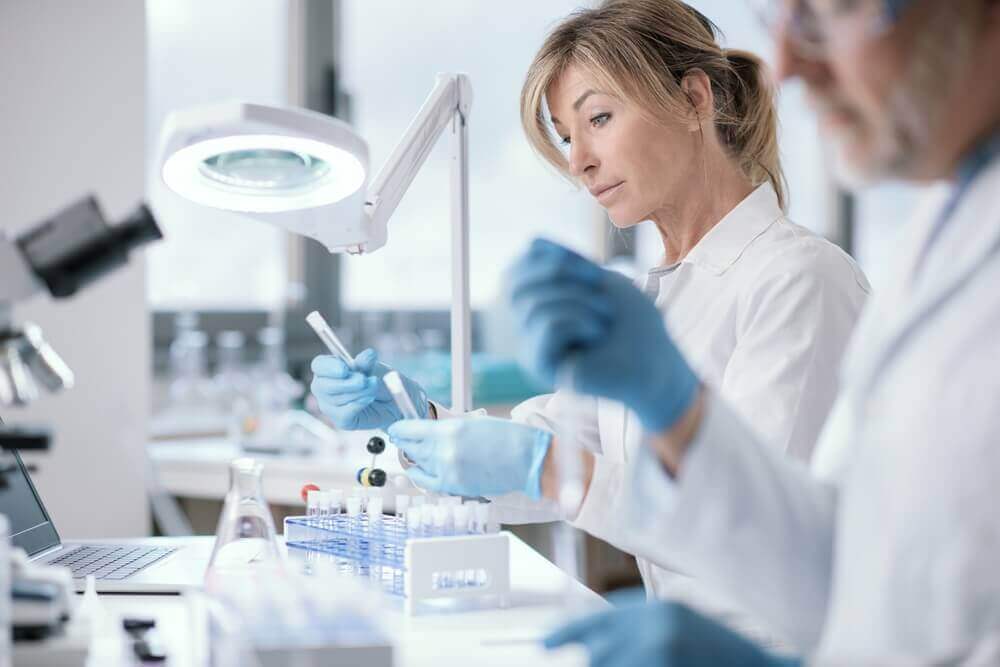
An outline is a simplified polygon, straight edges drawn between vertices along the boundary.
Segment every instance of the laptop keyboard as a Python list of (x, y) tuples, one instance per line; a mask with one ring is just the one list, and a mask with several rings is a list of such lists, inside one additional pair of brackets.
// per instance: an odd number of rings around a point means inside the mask
[(122, 580), (140, 571), (176, 551), (178, 547), (161, 547), (118, 545), (88, 545), (75, 547), (47, 563), (71, 568), (73, 578), (83, 578), (92, 573), (96, 579), (107, 580)]

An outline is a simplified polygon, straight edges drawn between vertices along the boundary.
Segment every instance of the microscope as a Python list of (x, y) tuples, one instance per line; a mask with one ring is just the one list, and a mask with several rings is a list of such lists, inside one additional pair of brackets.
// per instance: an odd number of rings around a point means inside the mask
[[(120, 223), (108, 224), (94, 196), (86, 196), (46, 219), (13, 234), (0, 233), (0, 409), (28, 405), (44, 393), (53, 393), (71, 388), (75, 380), (72, 370), (45, 340), (41, 328), (30, 322), (18, 324), (12, 316), (15, 304), (46, 292), (55, 299), (70, 298), (84, 287), (127, 263), (130, 251), (162, 238), (162, 233), (148, 208), (141, 204)], [(43, 637), (57, 631), (69, 616), (70, 601), (73, 596), (72, 580), (61, 569), (31, 564), (22, 551), (12, 557), (13, 631), (15, 638)], [(7, 474), (16, 463), (9, 460), (11, 450), (46, 450), (50, 443), (50, 433), (46, 428), (12, 426), (0, 418), (0, 486), (7, 484)]]

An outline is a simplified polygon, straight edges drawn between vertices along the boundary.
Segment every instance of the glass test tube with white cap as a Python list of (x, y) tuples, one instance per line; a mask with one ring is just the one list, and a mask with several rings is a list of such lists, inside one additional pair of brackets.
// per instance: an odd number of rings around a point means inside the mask
[(312, 311), (305, 317), (306, 321), (332, 354), (340, 359), (347, 365), (350, 370), (356, 370), (353, 358), (343, 344), (323, 317), (318, 311)]
[[(393, 399), (400, 411), (404, 419), (418, 419), (421, 418), (409, 395), (406, 391), (401, 376), (395, 371), (389, 371), (383, 377), (383, 381)], [(398, 452), (398, 459), (403, 469), (408, 469), (416, 464), (400, 450)]]

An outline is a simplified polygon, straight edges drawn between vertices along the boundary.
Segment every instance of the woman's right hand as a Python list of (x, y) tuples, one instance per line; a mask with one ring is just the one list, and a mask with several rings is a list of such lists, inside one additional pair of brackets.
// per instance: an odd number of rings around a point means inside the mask
[[(311, 391), (317, 399), (321, 410), (337, 427), (344, 430), (383, 429), (403, 418), (381, 377), (392, 369), (378, 361), (376, 352), (369, 348), (357, 355), (354, 360), (355, 368), (354, 372), (340, 359), (331, 355), (321, 355), (314, 358), (311, 367), (314, 376), (311, 386)], [(426, 394), (420, 386), (401, 374), (404, 386), (422, 419), (428, 416), (429, 406)]]

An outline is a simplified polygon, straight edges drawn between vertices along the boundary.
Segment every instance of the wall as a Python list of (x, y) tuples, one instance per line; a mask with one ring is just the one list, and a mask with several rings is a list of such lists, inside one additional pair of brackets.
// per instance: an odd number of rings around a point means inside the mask
[[(0, 3), (0, 159), (1, 227), (7, 231), (34, 223), (85, 193), (96, 193), (109, 219), (118, 220), (142, 200), (144, 177), (145, 43), (144, 4), (137, 0), (104, 0), (99, 3), (78, 3), (55, 0), (10, 0)], [(143, 457), (149, 399), (149, 326), (145, 295), (145, 265), (141, 253), (128, 264), (71, 300), (56, 302), (40, 296), (15, 310), (17, 319), (39, 322), (50, 342), (76, 372), (77, 387), (59, 396), (47, 397), (26, 409), (2, 411), (8, 421), (46, 423), (54, 429), (54, 445), (48, 454), (29, 457), (41, 467), (34, 479), (63, 537), (140, 535), (147, 532), (149, 522), (143, 486)]]

